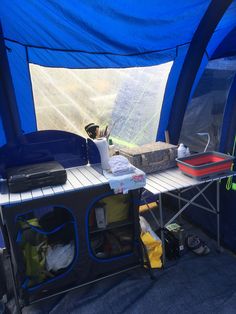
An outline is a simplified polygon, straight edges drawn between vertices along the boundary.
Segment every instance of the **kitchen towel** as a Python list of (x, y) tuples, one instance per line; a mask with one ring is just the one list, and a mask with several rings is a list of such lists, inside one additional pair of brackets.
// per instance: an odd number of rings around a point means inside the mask
[(99, 139), (94, 139), (94, 143), (95, 143), (99, 151), (101, 159), (101, 166), (103, 170), (107, 170), (110, 169), (109, 162), (109, 154), (108, 143), (106, 138), (97, 138)]

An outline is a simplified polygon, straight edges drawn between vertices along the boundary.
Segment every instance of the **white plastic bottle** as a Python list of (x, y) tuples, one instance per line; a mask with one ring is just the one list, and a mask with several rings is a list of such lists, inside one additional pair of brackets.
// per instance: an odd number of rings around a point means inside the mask
[(186, 156), (186, 149), (183, 143), (180, 143), (178, 148), (177, 153), (178, 158), (182, 158)]
[(191, 155), (191, 153), (189, 147), (186, 148), (186, 154), (185, 152), (186, 156), (186, 157)]

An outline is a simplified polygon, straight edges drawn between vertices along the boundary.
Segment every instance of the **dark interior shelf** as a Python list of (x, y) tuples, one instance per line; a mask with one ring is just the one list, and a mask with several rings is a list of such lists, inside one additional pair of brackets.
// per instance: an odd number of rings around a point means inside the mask
[(109, 230), (116, 229), (114, 228), (119, 228), (125, 226), (134, 224), (133, 223), (133, 221), (129, 220), (124, 220), (126, 221), (121, 221), (112, 223), (108, 225), (104, 228), (90, 228), (90, 234), (96, 233), (99, 232), (103, 232)]

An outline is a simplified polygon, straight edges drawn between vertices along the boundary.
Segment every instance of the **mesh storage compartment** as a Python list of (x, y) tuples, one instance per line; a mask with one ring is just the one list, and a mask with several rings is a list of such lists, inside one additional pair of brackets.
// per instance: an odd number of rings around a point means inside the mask
[(94, 204), (89, 213), (89, 235), (91, 252), (94, 257), (103, 260), (115, 257), (121, 257), (128, 253), (132, 253), (134, 249), (134, 221), (131, 198), (129, 194), (118, 194), (116, 195), (112, 195), (102, 198)]
[(58, 194), (48, 197), (42, 197), (23, 202), (15, 203), (10, 206), (3, 206), (3, 218), (6, 223), (6, 229), (8, 233), (9, 243), (7, 240), (8, 249), (12, 257), (17, 296), (24, 305), (31, 303), (80, 286), (129, 269), (143, 265), (143, 254), (140, 239), (140, 233), (138, 209), (140, 190), (130, 191), (127, 195), (113, 193), (107, 183), (90, 189), (84, 189), (68, 193)]
[(16, 220), (17, 236), (16, 238), (18, 257), (22, 262), (21, 271), (21, 284), (24, 289), (30, 289), (38, 286), (43, 283), (53, 280), (67, 272), (69, 268), (74, 261), (76, 256), (77, 245), (75, 232), (77, 232), (73, 215), (67, 209), (60, 207), (47, 207), (49, 208), (34, 210), (30, 211), (24, 214), (17, 215)]

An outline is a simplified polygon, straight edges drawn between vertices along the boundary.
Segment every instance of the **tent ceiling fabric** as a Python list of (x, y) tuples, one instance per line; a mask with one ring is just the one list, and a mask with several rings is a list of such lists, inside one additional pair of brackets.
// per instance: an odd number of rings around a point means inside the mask
[[(195, 31), (210, 2), (209, 0), (193, 0), (189, 1), (183, 0), (151, 0), (147, 1), (141, 0), (135, 2), (131, 0), (112, 1), (108, 0), (99, 1), (95, 0), (85, 0), (81, 1), (75, 0), (61, 0), (55, 1), (43, 0), (39, 1), (33, 0), (1, 0), (0, 9), (0, 16), (3, 28), (4, 38), (19, 43), (28, 47), (30, 52), (30, 47), (40, 49), (33, 53), (35, 63), (40, 63), (40, 50), (44, 56), (44, 66), (45, 64), (45, 49), (60, 52), (80, 52), (94, 55), (77, 66), (86, 67), (86, 61), (91, 62), (92, 57), (99, 60), (93, 63), (93, 67), (106, 67), (115, 60), (115, 66), (119, 65), (119, 60), (116, 56), (132, 56), (136, 67), (135, 56), (138, 56), (140, 65), (142, 65), (142, 59), (150, 59), (144, 65), (153, 64), (153, 58), (158, 65), (159, 54), (155, 53), (174, 49), (179, 46), (190, 42)], [(104, 59), (97, 56), (101, 54), (108, 54), (109, 58)], [(65, 58), (65, 67), (71, 62)], [(54, 55), (58, 58), (63, 58), (63, 54)], [(125, 64), (121, 59), (120, 63), (123, 68)], [(128, 66), (132, 66), (132, 62), (128, 61)], [(50, 56), (48, 63), (50, 67)], [(87, 67), (92, 67), (88, 63)]]
[[(143, 0), (136, 1), (128, 0), (113, 1), (107, 0), (59, 0), (55, 1), (47, 0), (10, 0), (1, 0), (0, 7), (0, 17), (6, 42), (12, 41), (27, 47), (28, 61), (34, 63), (46, 66), (76, 68), (130, 67), (135, 66), (145, 66), (163, 63), (175, 59), (178, 52), (176, 48), (183, 45), (189, 44), (211, 1), (207, 0), (193, 0), (189, 1), (183, 0), (151, 0), (147, 1)], [(221, 37), (221, 33), (227, 29), (236, 28), (235, 21), (232, 17), (236, 16), (235, 0), (219, 24), (213, 37)], [(232, 40), (226, 45), (232, 53)], [(228, 53), (227, 49), (221, 49), (221, 56)]]

